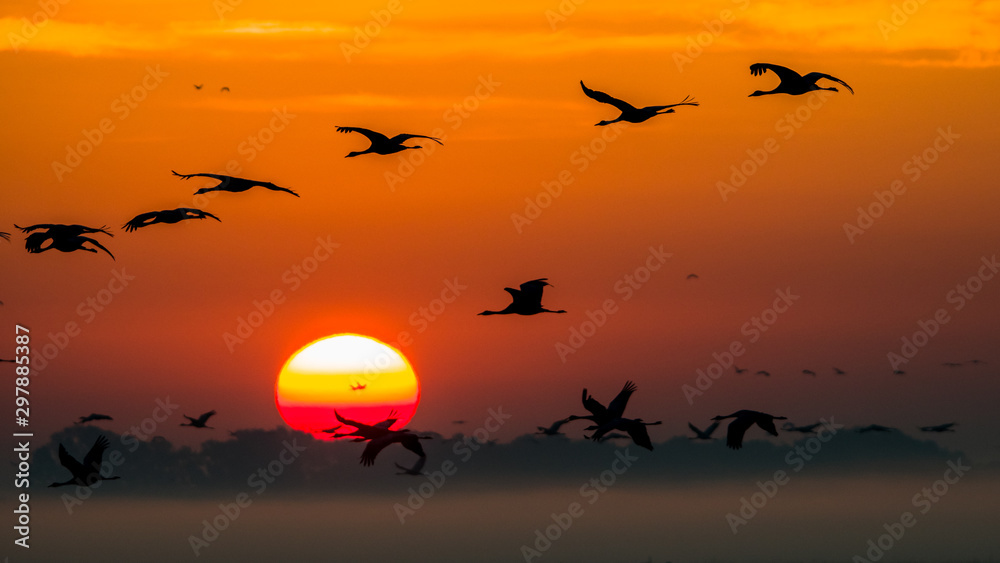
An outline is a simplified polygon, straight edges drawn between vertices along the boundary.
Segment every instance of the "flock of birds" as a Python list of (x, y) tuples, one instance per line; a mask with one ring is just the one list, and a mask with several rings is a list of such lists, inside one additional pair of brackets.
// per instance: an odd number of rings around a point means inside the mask
[[(628, 436), (637, 446), (652, 450), (653, 446), (646, 428), (663, 422), (646, 422), (639, 418), (625, 418), (624, 413), (629, 399), (636, 389), (635, 383), (628, 381), (607, 407), (583, 390), (582, 403), (589, 414), (568, 416), (545, 427), (539, 426), (537, 434), (558, 436), (563, 425), (576, 420), (589, 420), (592, 424), (584, 429), (592, 432), (587, 438), (596, 441)], [(420, 435), (408, 429), (391, 430), (398, 419), (394, 410), (385, 420), (372, 425), (346, 418), (335, 412), (339, 425), (321, 431), (335, 438), (348, 438), (356, 442), (368, 442), (361, 455), (361, 464), (371, 466), (380, 452), (392, 444), (398, 444), (417, 455), (419, 460), (411, 467), (397, 466), (402, 474), (421, 475), (427, 458), (419, 441), (432, 438)], [(40, 253), (50, 250), (65, 252), (102, 250), (114, 259), (113, 254), (96, 239), (87, 235), (102, 234), (114, 236), (105, 225), (99, 228), (48, 223), (16, 228), (26, 234), (25, 247), (29, 253)], [(702, 430), (689, 423), (694, 440), (711, 440), (713, 434), (723, 420), (733, 419), (728, 426), (726, 442), (731, 449), (741, 449), (745, 433), (755, 425), (774, 437), (778, 435), (774, 421), (787, 418), (752, 410), (739, 410), (730, 414), (712, 417), (713, 424)], [(828, 74), (813, 72), (803, 75), (785, 67), (773, 64), (757, 63), (749, 68), (754, 77), (772, 71), (781, 81), (773, 90), (752, 92), (751, 97), (778, 94), (799, 95), (818, 90), (838, 91), (836, 87), (823, 87), (816, 83), (822, 79), (833, 81), (854, 92), (846, 82)], [(677, 107), (700, 105), (689, 96), (676, 104), (637, 107), (603, 92), (591, 89), (581, 81), (582, 93), (595, 101), (615, 107), (621, 112), (615, 119), (598, 121), (597, 127), (619, 122), (640, 123), (659, 115), (674, 113)], [(100, 475), (101, 458), (109, 445), (107, 438), (100, 436), (81, 462), (69, 455), (60, 443), (59, 461), (73, 475), (71, 480), (50, 485), (54, 487), (74, 484), (87, 487), (98, 480), (111, 480), (120, 478)], [(354, 157), (366, 154), (389, 155), (410, 149), (421, 149), (421, 145), (403, 145), (412, 139), (425, 139), (443, 145), (439, 138), (414, 134), (399, 134), (392, 137), (366, 128), (337, 126), (340, 133), (361, 133), (370, 143), (366, 150), (349, 152), (345, 157)], [(504, 288), (511, 297), (510, 305), (499, 311), (484, 310), (480, 315), (563, 313), (567, 311), (545, 309), (541, 304), (543, 289), (550, 285), (545, 277), (522, 283), (518, 289)], [(174, 175), (186, 180), (199, 176), (216, 180), (219, 184), (198, 189), (195, 195), (216, 191), (239, 193), (258, 187), (299, 197), (295, 191), (272, 183), (213, 173), (181, 174), (172, 170)], [(124, 224), (123, 229), (128, 233), (159, 223), (172, 224), (187, 220), (208, 218), (221, 221), (217, 216), (194, 207), (140, 213)], [(206, 422), (217, 413), (213, 410), (196, 417), (183, 416), (189, 421), (180, 426), (211, 429)], [(787, 421), (782, 429), (789, 432), (814, 433), (820, 423), (798, 427)], [(919, 428), (926, 432), (953, 432), (954, 423)], [(110, 416), (95, 413), (81, 418), (76, 424), (100, 420), (112, 420)], [(893, 431), (889, 426), (870, 425), (857, 432)], [(10, 233), (0, 231), (0, 238), (10, 241)], [(351, 385), (353, 391), (364, 390), (366, 385)], [(816, 372), (804, 368), (802, 374), (816, 376)], [(350, 432), (338, 432), (345, 426), (355, 428)], [(843, 370), (833, 368), (835, 375), (845, 375)], [(735, 367), (736, 373), (747, 373), (747, 369)], [(756, 374), (770, 376), (769, 372), (760, 369)], [(195, 90), (201, 90), (204, 84), (194, 84)], [(687, 279), (698, 279), (697, 274), (690, 274)], [(230, 88), (223, 86), (219, 91), (228, 92)]]

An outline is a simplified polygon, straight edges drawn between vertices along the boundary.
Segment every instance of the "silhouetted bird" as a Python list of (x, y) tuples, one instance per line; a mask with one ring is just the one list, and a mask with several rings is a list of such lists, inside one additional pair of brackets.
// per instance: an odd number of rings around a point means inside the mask
[(790, 422), (786, 422), (786, 423), (782, 425), (782, 430), (789, 432), (799, 432), (804, 434), (809, 433), (816, 434), (815, 429), (821, 425), (821, 423), (816, 423), (808, 425), (800, 426), (795, 425)]
[(812, 72), (803, 76), (792, 70), (778, 65), (763, 63), (751, 64), (750, 69), (753, 76), (763, 75), (768, 70), (772, 71), (780, 78), (780, 84), (774, 89), (770, 91), (764, 91), (758, 90), (748, 96), (750, 97), (774, 94), (782, 94), (799, 95), (818, 90), (839, 91), (834, 87), (820, 87), (815, 83), (820, 79), (827, 79), (842, 84), (854, 95), (853, 89), (846, 82), (827, 74)]
[(197, 428), (215, 429), (211, 427), (206, 426), (208, 419), (216, 414), (216, 410), (214, 410), (201, 414), (198, 418), (193, 418), (186, 415), (181, 415), (188, 419), (189, 423), (181, 423), (180, 426), (189, 426)]
[(973, 359), (968, 361), (968, 363), (975, 365), (984, 365), (988, 362), (981, 360), (977, 359)]
[(184, 175), (172, 170), (173, 174), (180, 177), (185, 180), (194, 177), (207, 177), (219, 180), (219, 184), (215, 186), (207, 188), (202, 188), (196, 191), (195, 195), (216, 191), (243, 192), (257, 186), (276, 191), (283, 191), (298, 197), (300, 195), (289, 189), (278, 186), (270, 182), (263, 182), (223, 175), (218, 174), (200, 173)]
[(688, 425), (691, 430), (696, 434), (694, 437), (690, 437), (691, 440), (714, 440), (711, 436), (718, 427), (719, 425), (719, 421), (714, 422), (704, 430), (699, 429), (689, 422)]
[(857, 433), (878, 432), (891, 432), (897, 429), (891, 427), (887, 427), (875, 424), (871, 424), (871, 425), (857, 429)]
[(802, 373), (806, 375), (816, 376), (816, 373), (813, 371), (808, 369), (804, 369), (803, 368)]
[(79, 417), (79, 421), (73, 423), (75, 424), (81, 424), (97, 420), (114, 420), (111, 416), (95, 413), (85, 416)]
[(597, 427), (589, 438), (595, 441), (600, 441), (609, 432), (613, 430), (620, 430), (626, 432), (636, 445), (652, 451), (653, 447), (646, 426), (662, 424), (662, 421), (645, 423), (641, 418), (634, 419), (622, 418), (617, 418)]
[(595, 126), (603, 126), (622, 121), (633, 123), (643, 122), (657, 115), (676, 112), (671, 108), (683, 105), (696, 106), (700, 105), (689, 96), (679, 103), (668, 105), (637, 108), (628, 103), (602, 92), (589, 89), (581, 80), (580, 83), (585, 95), (599, 102), (609, 104), (619, 109), (621, 113), (616, 119), (609, 121), (601, 121)]
[(953, 426), (957, 423), (947, 423), (939, 425), (919, 427), (920, 430), (924, 432), (935, 432), (939, 433), (946, 432), (955, 432)]
[(587, 429), (595, 429), (599, 427), (622, 417), (630, 397), (638, 387), (632, 382), (628, 380), (616, 397), (606, 407), (589, 395), (586, 388), (583, 389), (582, 396), (583, 407), (592, 414), (582, 416), (572, 415), (566, 418), (567, 421), (585, 419), (593, 421), (596, 425)]
[(203, 88), (203, 84), (195, 84), (193, 85), (196, 90), (200, 90)]
[(541, 306), (542, 291), (545, 286), (551, 286), (547, 281), (547, 277), (534, 280), (520, 284), (520, 289), (504, 288), (512, 297), (512, 303), (500, 311), (482, 311), (479, 315), (513, 314), (524, 315), (532, 315), (540, 313), (566, 313), (565, 309), (554, 311), (546, 309)]
[(898, 375), (905, 375), (906, 373), (905, 371), (897, 369), (894, 369), (892, 372), (893, 374)]
[(771, 375), (770, 372), (764, 370), (760, 370), (755, 373), (758, 375), (769, 376)]
[(419, 149), (423, 147), (419, 146), (405, 146), (401, 143), (413, 138), (420, 138), (432, 140), (440, 145), (444, 145), (438, 138), (421, 135), (409, 134), (400, 134), (390, 138), (383, 134), (367, 129), (356, 127), (343, 127), (339, 126), (335, 129), (339, 132), (346, 133), (356, 132), (360, 133), (367, 137), (371, 143), (369, 147), (363, 151), (352, 151), (344, 157), (353, 157), (370, 153), (385, 155), (393, 154), (408, 149)]
[(166, 210), (143, 213), (138, 215), (126, 223), (123, 227), (127, 232), (131, 232), (143, 227), (157, 223), (163, 223), (172, 224), (189, 219), (202, 219), (207, 217), (222, 222), (219, 218), (210, 213), (198, 209), (190, 208), (179, 208), (171, 210)]
[[(104, 251), (114, 259), (113, 254), (96, 240), (81, 235), (92, 233), (102, 233), (114, 237), (105, 227), (95, 228), (78, 225), (48, 224), (38, 224), (27, 227), (14, 226), (26, 233), (32, 233), (26, 238), (25, 247), (29, 253), (39, 253), (54, 249), (64, 252), (72, 252), (78, 250), (97, 253), (97, 249), (84, 247), (84, 244), (90, 243)], [(50, 246), (43, 246), (48, 241)], [(39, 229), (41, 232), (31, 232)]]
[(394, 464), (401, 470), (397, 475), (403, 475), (420, 476), (425, 475), (422, 470), (426, 463), (426, 456), (420, 456), (412, 467), (408, 468), (397, 463)]
[(103, 454), (110, 446), (108, 439), (103, 435), (98, 437), (95, 443), (86, 455), (81, 463), (69, 454), (61, 443), (58, 452), (60, 463), (72, 473), (72, 479), (64, 482), (54, 482), (48, 487), (57, 487), (71, 485), (89, 487), (98, 481), (119, 479), (119, 476), (105, 477), (101, 475), (100, 470)]
[(373, 425), (369, 425), (346, 418), (341, 415), (335, 409), (335, 415), (338, 421), (344, 425), (353, 426), (355, 431), (348, 433), (338, 434), (334, 433), (333, 438), (354, 437), (354, 442), (359, 442), (369, 440), (386, 435), (390, 431), (390, 427), (398, 421), (397, 412), (394, 408), (390, 412), (387, 418), (380, 422)]
[(6, 232), (0, 232), (0, 238), (1, 238), (9, 242), (10, 238), (10, 233)]
[(690, 280), (695, 279), (699, 279), (699, 276), (696, 274), (692, 273), (687, 276), (686, 279)]
[(833, 369), (836, 375), (844, 375), (846, 372), (836, 367), (833, 367)]
[(563, 433), (559, 432), (559, 428), (564, 424), (570, 420), (567, 418), (563, 418), (565, 419), (558, 420), (553, 423), (548, 427), (537, 426), (538, 431), (534, 434), (540, 434), (550, 436), (563, 435)]
[(230, 92), (230, 88), (225, 86), (220, 88), (220, 92)]
[(419, 441), (423, 439), (432, 439), (432, 436), (421, 436), (405, 430), (397, 431), (388, 430), (386, 434), (370, 440), (361, 455), (361, 463), (367, 467), (373, 465), (378, 453), (393, 443), (399, 443), (405, 448), (413, 452), (422, 457), (426, 455)]
[(778, 435), (774, 425), (774, 420), (786, 420), (785, 416), (775, 416), (757, 411), (747, 410), (739, 410), (729, 415), (712, 417), (712, 420), (719, 421), (730, 418), (735, 418), (728, 426), (727, 439), (727, 447), (734, 449), (740, 449), (742, 446), (743, 438), (746, 431), (755, 424), (770, 434), (776, 436)]
[(744, 368), (738, 368), (740, 367), (734, 365), (734, 371), (737, 375), (738, 374), (746, 373), (748, 370)]
[(366, 389), (367, 385), (365, 384), (358, 384), (356, 385), (351, 385), (351, 390), (357, 391)]

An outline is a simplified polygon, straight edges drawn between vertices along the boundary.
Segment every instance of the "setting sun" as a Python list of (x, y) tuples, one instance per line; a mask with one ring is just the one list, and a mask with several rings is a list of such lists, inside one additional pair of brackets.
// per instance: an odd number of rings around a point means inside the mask
[(323, 436), (319, 431), (338, 424), (334, 413), (335, 409), (345, 417), (368, 423), (375, 423), (385, 419), (393, 408), (397, 411), (397, 428), (404, 426), (412, 417), (419, 401), (419, 386), (415, 373), (406, 359), (395, 349), (373, 338), (352, 334), (342, 334), (318, 339), (293, 354), (280, 371), (276, 385), (276, 402), (282, 418), (293, 428)]

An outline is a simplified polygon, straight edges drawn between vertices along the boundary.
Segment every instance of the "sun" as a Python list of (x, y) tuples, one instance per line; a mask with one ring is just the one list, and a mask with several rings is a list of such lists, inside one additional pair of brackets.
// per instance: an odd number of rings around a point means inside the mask
[(321, 430), (338, 425), (335, 415), (335, 410), (345, 417), (370, 424), (382, 421), (395, 409), (398, 420), (392, 428), (402, 428), (412, 417), (419, 401), (419, 382), (410, 364), (398, 350), (373, 338), (355, 334), (337, 334), (314, 341), (293, 354), (281, 369), (276, 382), (275, 397), (279, 414), (289, 426), (321, 438), (329, 438)]

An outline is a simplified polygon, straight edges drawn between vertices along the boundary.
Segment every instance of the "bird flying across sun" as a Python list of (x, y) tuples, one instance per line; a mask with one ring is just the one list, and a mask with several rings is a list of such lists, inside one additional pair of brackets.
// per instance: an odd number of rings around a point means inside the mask
[(507, 314), (530, 315), (542, 313), (566, 313), (566, 310), (549, 310), (541, 307), (541, 300), (544, 287), (552, 285), (547, 282), (547, 277), (534, 280), (520, 284), (520, 289), (504, 288), (511, 296), (513, 302), (504, 309), (499, 311), (485, 310), (478, 315), (488, 315)]
[(391, 138), (381, 133), (367, 129), (358, 127), (345, 127), (339, 126), (335, 129), (339, 132), (346, 133), (358, 132), (369, 138), (370, 146), (363, 151), (352, 151), (344, 157), (353, 157), (369, 153), (383, 155), (389, 155), (409, 149), (419, 149), (423, 146), (404, 146), (402, 143), (410, 139), (416, 138), (429, 139), (443, 146), (443, 144), (440, 139), (428, 136), (412, 134), (399, 134)]
[(359, 384), (355, 385), (351, 385), (351, 390), (356, 391), (358, 391), (363, 390), (367, 388), (367, 384)]
[(816, 72), (812, 72), (803, 76), (792, 70), (782, 66), (766, 63), (756, 63), (750, 66), (752, 76), (764, 75), (769, 69), (781, 79), (779, 85), (771, 91), (764, 91), (758, 90), (749, 95), (749, 97), (777, 94), (799, 95), (818, 90), (839, 91), (834, 87), (821, 87), (815, 83), (820, 79), (827, 79), (841, 84), (854, 94), (853, 89), (844, 81), (827, 74)]
[(686, 105), (698, 107), (699, 103), (694, 101), (689, 95), (682, 102), (668, 105), (656, 106), (649, 106), (641, 108), (637, 108), (628, 103), (602, 92), (590, 89), (581, 80), (580, 84), (585, 94), (596, 101), (614, 106), (622, 112), (618, 117), (610, 121), (604, 120), (598, 122), (595, 126), (603, 126), (622, 121), (633, 123), (641, 123), (657, 115), (675, 112), (674, 107)]
[(183, 220), (211, 218), (221, 222), (219, 218), (208, 212), (192, 208), (178, 208), (170, 210), (155, 211), (139, 214), (125, 224), (123, 227), (127, 232), (132, 232), (140, 228), (159, 223), (165, 223), (170, 224), (177, 223)]
[(297, 197), (300, 195), (290, 189), (278, 186), (270, 182), (264, 182), (217, 174), (203, 173), (189, 174), (185, 175), (172, 170), (174, 175), (186, 180), (195, 177), (206, 177), (218, 180), (220, 183), (212, 187), (202, 188), (196, 191), (193, 195), (197, 195), (214, 191), (243, 192), (255, 187), (262, 187), (274, 191), (280, 191), (289, 193)]

